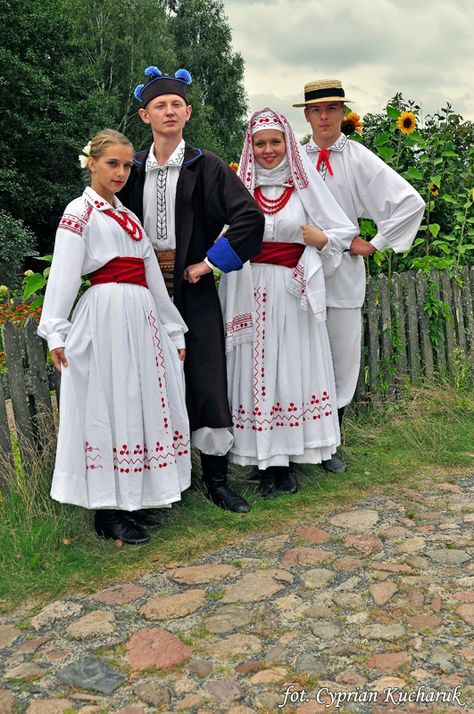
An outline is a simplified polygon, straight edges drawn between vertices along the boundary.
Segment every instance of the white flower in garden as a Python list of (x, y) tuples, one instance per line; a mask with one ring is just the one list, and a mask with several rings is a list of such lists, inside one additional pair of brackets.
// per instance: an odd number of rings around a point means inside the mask
[(9, 294), (9, 288), (5, 285), (0, 285), (0, 300), (3, 299), (7, 298)]
[(28, 278), (34, 275), (34, 271), (32, 270), (27, 270), (24, 272), (24, 276)]

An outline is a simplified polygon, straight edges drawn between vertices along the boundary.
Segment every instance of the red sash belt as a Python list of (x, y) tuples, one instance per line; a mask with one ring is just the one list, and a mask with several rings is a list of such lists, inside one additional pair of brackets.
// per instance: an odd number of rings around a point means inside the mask
[(251, 259), (251, 263), (267, 263), (284, 266), (290, 268), (295, 268), (306, 246), (298, 243), (276, 242), (264, 241), (260, 252)]
[(88, 278), (93, 286), (106, 283), (131, 283), (147, 287), (144, 262), (142, 258), (128, 257), (118, 257), (113, 259), (97, 270), (89, 274)]

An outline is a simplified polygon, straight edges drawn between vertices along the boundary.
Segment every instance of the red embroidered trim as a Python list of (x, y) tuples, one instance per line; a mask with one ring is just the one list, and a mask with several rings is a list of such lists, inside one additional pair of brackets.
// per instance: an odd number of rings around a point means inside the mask
[(85, 229), (87, 225), (87, 222), (73, 214), (69, 214), (65, 213), (62, 217), (58, 228), (69, 231), (78, 236), (82, 236)]
[(225, 329), (226, 335), (234, 334), (238, 332), (252, 327), (252, 317), (251, 313), (245, 313), (240, 315), (236, 315), (233, 320), (225, 324)]
[(292, 185), (286, 186), (281, 194), (275, 199), (270, 199), (264, 196), (260, 187), (256, 187), (254, 191), (254, 197), (262, 212), (268, 215), (276, 214), (284, 208), (288, 202), (294, 190), (294, 186), (292, 182), (288, 182)]
[(86, 463), (86, 470), (103, 469), (103, 465), (99, 462), (103, 460), (100, 454), (100, 449), (96, 447), (92, 447), (89, 442), (86, 442), (84, 447)]
[(115, 212), (111, 209), (107, 209), (102, 212), (113, 219), (114, 219), (131, 238), (136, 241), (140, 241), (143, 237), (143, 233), (140, 225), (133, 220), (125, 213)]
[(319, 399), (315, 394), (311, 395), (310, 401), (299, 406), (294, 402), (289, 402), (288, 406), (283, 406), (278, 402), (272, 406), (269, 412), (263, 413), (257, 406), (251, 413), (246, 411), (241, 404), (232, 414), (234, 428), (241, 429), (250, 429), (254, 431), (271, 431), (276, 428), (299, 427), (307, 420), (316, 421), (323, 417), (332, 417), (333, 411), (328, 392), (324, 391)]

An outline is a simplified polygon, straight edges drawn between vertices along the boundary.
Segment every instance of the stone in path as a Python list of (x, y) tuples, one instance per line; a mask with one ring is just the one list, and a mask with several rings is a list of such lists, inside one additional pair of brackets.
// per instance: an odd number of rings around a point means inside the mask
[(260, 638), (254, 635), (235, 634), (219, 640), (215, 645), (207, 647), (209, 654), (218, 657), (231, 657), (237, 655), (254, 655), (260, 653), (263, 648), (263, 644)]
[(192, 589), (171, 596), (157, 597), (150, 600), (140, 609), (140, 614), (147, 619), (157, 621), (184, 617), (194, 612), (202, 606), (206, 599), (206, 591), (202, 589)]
[(0, 628), (0, 650), (5, 648), (9, 646), (22, 634), (21, 630), (20, 630), (12, 625), (2, 625)]
[(95, 691), (105, 695), (109, 695), (119, 687), (124, 681), (124, 677), (120, 674), (109, 664), (104, 660), (89, 656), (76, 661), (60, 670), (56, 675), (59, 680), (68, 685), (74, 686), (80, 689)]
[(379, 670), (385, 673), (391, 673), (410, 663), (412, 657), (406, 652), (386, 652), (374, 654), (367, 662), (367, 667)]
[(126, 644), (130, 666), (136, 671), (142, 671), (151, 667), (162, 668), (172, 668), (191, 658), (193, 653), (191, 647), (187, 646), (176, 636), (164, 630), (157, 628), (150, 628), (140, 630), (134, 633)]
[(371, 624), (361, 628), (360, 633), (362, 637), (370, 640), (377, 639), (391, 641), (403, 636), (405, 633), (405, 629), (402, 625), (398, 624), (385, 625), (379, 624)]
[(465, 551), (454, 549), (431, 549), (426, 551), (426, 555), (435, 563), (443, 565), (461, 565), (470, 560), (470, 556)]
[(262, 540), (257, 546), (257, 550), (272, 553), (274, 553), (283, 548), (286, 543), (289, 539), (289, 535), (280, 535), (276, 536)]
[(273, 569), (266, 569), (253, 572), (243, 576), (241, 580), (227, 588), (221, 602), (225, 603), (244, 602), (254, 602), (263, 600), (270, 597), (280, 591), (293, 582), (293, 577), (287, 572), (283, 570)]
[(7, 670), (4, 675), (4, 679), (11, 680), (16, 680), (33, 681), (42, 678), (48, 670), (33, 663), (27, 662), (29, 663), (22, 663)]
[(367, 556), (383, 551), (383, 543), (379, 538), (371, 534), (361, 535), (348, 534), (348, 535), (343, 536), (342, 541), (347, 548), (353, 548), (363, 555)]
[(297, 566), (307, 566), (316, 565), (325, 561), (331, 558), (332, 554), (328, 551), (322, 548), (318, 548), (306, 546), (301, 546), (290, 549), (286, 552), (283, 557), (280, 564), (282, 568), (291, 568)]
[(321, 544), (326, 542), (330, 539), (330, 535), (325, 531), (319, 528), (312, 526), (303, 526), (298, 528), (296, 532), (297, 537), (306, 542), (312, 544)]
[(158, 708), (169, 707), (171, 700), (170, 692), (158, 682), (153, 682), (145, 681), (145, 682), (136, 686), (133, 691), (141, 700), (147, 704)]
[(355, 510), (347, 512), (341, 513), (335, 516), (330, 519), (331, 524), (345, 529), (360, 532), (365, 532), (375, 525), (379, 519), (379, 514), (373, 510)]
[(64, 711), (72, 708), (73, 702), (68, 699), (37, 699), (32, 702), (26, 711), (26, 714), (63, 714)]
[(177, 568), (168, 572), (167, 577), (176, 582), (184, 584), (202, 584), (231, 577), (235, 577), (241, 572), (233, 566), (222, 563)]
[(390, 600), (390, 599), (397, 591), (397, 585), (393, 582), (389, 581), (385, 581), (370, 586), (370, 591), (374, 600), (376, 604), (383, 605)]
[(29, 655), (35, 653), (37, 649), (51, 640), (51, 636), (45, 636), (41, 637), (38, 637), (26, 640), (19, 648), (15, 650), (15, 656), (20, 655)]
[(3, 714), (16, 714), (17, 710), (16, 705), (16, 701), (15, 697), (13, 693), (6, 689), (0, 689), (0, 711)]
[(324, 568), (314, 568), (305, 572), (302, 577), (305, 587), (310, 588), (323, 588), (334, 579), (335, 573), (328, 569)]
[(250, 623), (252, 619), (252, 614), (244, 608), (232, 605), (228, 605), (220, 608), (211, 615), (204, 619), (204, 625), (207, 630), (215, 634), (220, 634), (233, 631)]
[(243, 693), (238, 681), (230, 678), (223, 678), (221, 679), (212, 680), (206, 685), (206, 689), (211, 696), (219, 702), (236, 701), (243, 697)]
[(89, 613), (71, 624), (67, 627), (65, 632), (66, 636), (76, 640), (84, 640), (93, 637), (111, 635), (115, 630), (115, 618), (112, 612), (100, 610), (96, 610)]
[(83, 606), (78, 603), (70, 601), (56, 601), (48, 605), (41, 610), (40, 613), (31, 619), (31, 623), (34, 628), (38, 630), (47, 625), (51, 625), (57, 621), (79, 614), (83, 610)]
[(333, 564), (336, 569), (345, 572), (354, 572), (362, 568), (364, 564), (360, 558), (356, 558), (351, 556), (346, 556), (339, 559)]
[(122, 605), (132, 602), (145, 596), (147, 592), (145, 588), (129, 583), (113, 586), (100, 591), (91, 596), (91, 600), (105, 604), (114, 605)]
[(465, 604), (461, 605), (456, 609), (456, 613), (467, 623), (474, 626), (474, 604), (470, 603)]
[(408, 621), (413, 628), (418, 629), (422, 629), (426, 628), (431, 629), (437, 629), (442, 623), (441, 618), (435, 615), (420, 615), (416, 616), (410, 617), (409, 616)]

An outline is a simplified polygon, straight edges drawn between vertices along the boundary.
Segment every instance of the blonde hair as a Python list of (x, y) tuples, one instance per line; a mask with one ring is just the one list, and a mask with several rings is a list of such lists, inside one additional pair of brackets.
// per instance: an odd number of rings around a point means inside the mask
[(109, 146), (119, 144), (130, 146), (133, 151), (133, 146), (130, 140), (126, 136), (119, 132), (112, 129), (107, 128), (100, 131), (91, 139), (90, 156), (96, 159), (100, 158)]

